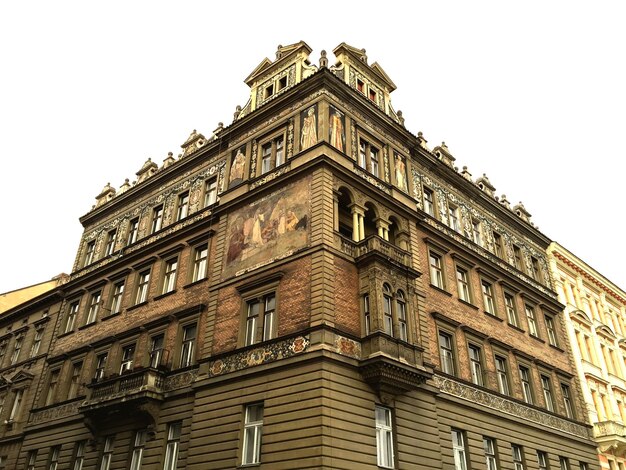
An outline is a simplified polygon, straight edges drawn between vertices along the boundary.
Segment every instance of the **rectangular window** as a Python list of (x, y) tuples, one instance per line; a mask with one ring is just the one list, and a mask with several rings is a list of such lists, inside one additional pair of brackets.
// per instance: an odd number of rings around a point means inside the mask
[(44, 332), (44, 328), (40, 327), (35, 331), (35, 335), (33, 339), (33, 343), (32, 343), (30, 352), (29, 357), (34, 357), (38, 354), (43, 336)]
[(361, 168), (366, 169), (367, 169), (367, 157), (366, 150), (367, 142), (366, 142), (362, 140), (360, 141), (359, 150), (359, 158), (358, 163)]
[(457, 267), (456, 273), (457, 275), (457, 284), (458, 294), (460, 299), (467, 302), (471, 302), (469, 280), (468, 273), (464, 268)]
[(497, 377), (499, 392), (505, 395), (510, 395), (510, 390), (508, 377), (508, 373), (507, 360), (503, 357), (495, 355), (495, 362)]
[(435, 209), (434, 194), (432, 190), (428, 188), (424, 187), (423, 190), (423, 194), (424, 212), (433, 217), (435, 216)]
[(396, 295), (396, 312), (397, 316), (399, 333), (398, 336), (399, 340), (408, 341), (407, 317), (406, 312), (406, 305), (404, 297), (402, 291), (398, 291)]
[(489, 281), (482, 280), (481, 285), (483, 297), (483, 303), (485, 312), (495, 316), (496, 313), (493, 286)]
[(189, 202), (189, 192), (185, 192), (180, 194), (178, 198), (177, 211), (176, 220), (178, 221), (183, 219), (188, 216)]
[(54, 446), (50, 448), (50, 450), (48, 468), (48, 470), (57, 470), (60, 450), (60, 446)]
[(481, 226), (480, 222), (476, 220), (472, 220), (472, 234), (473, 240), (477, 245), (482, 246)]
[(123, 280), (114, 284), (113, 289), (110, 312), (111, 315), (116, 314), (121, 312), (122, 302), (125, 284)]
[(537, 451), (537, 458), (539, 470), (547, 470), (549, 469), (548, 464), (548, 460), (547, 455), (545, 452), (541, 451)]
[(560, 470), (570, 470), (569, 459), (568, 459), (565, 457), (560, 456), (559, 459), (560, 466)]
[(439, 335), (439, 344), (440, 352), (441, 368), (443, 372), (447, 374), (454, 375), (455, 371), (454, 355), (452, 342), (453, 340), (451, 335), (440, 331), (438, 337)]
[(429, 255), (430, 270), (431, 284), (439, 288), (443, 289), (445, 288), (443, 272), (443, 261), (441, 256), (431, 251)]
[(513, 295), (506, 292), (504, 294), (505, 306), (507, 314), (507, 319), (509, 324), (518, 327), (519, 325), (516, 307), (515, 303), (515, 299)]
[(1, 364), (6, 352), (8, 346), (8, 342), (7, 340), (4, 340), (0, 341), (0, 366)]
[(13, 405), (10, 412), (9, 417), (9, 421), (14, 421), (18, 419), (20, 415), (24, 391), (23, 389), (19, 389), (15, 391)]
[(369, 335), (371, 331), (371, 320), (370, 313), (369, 296), (367, 293), (363, 298), (364, 319), (365, 323), (365, 335)]
[(146, 438), (147, 434), (146, 430), (138, 430), (135, 434), (131, 457), (130, 470), (140, 470), (142, 461), (143, 453), (146, 442)]
[(371, 173), (376, 176), (379, 176), (379, 153), (377, 149), (373, 147), (370, 146), (370, 157)]
[(467, 470), (467, 462), (464, 433), (459, 430), (452, 429), (451, 433), (454, 461), (455, 470)]
[(120, 374), (127, 372), (132, 370), (135, 350), (135, 344), (123, 347), (122, 351), (122, 355), (120, 367)]
[(511, 448), (512, 450), (512, 454), (513, 460), (514, 470), (524, 470), (523, 450), (521, 446), (513, 444), (512, 444)]
[(503, 254), (502, 241), (501, 235), (494, 231), (495, 232), (492, 232), (494, 243), (494, 247), (493, 245), (495, 255), (500, 258), (503, 258)]
[(115, 229), (110, 231), (109, 231), (107, 235), (107, 239), (105, 249), (105, 256), (109, 256), (110, 255), (115, 251), (115, 247), (117, 236), (117, 230)]
[(394, 468), (394, 463), (393, 438), (391, 409), (380, 406), (375, 406), (376, 427), (377, 461), (379, 467)]
[[(579, 464), (579, 470), (588, 470), (588, 464), (585, 462), (580, 461)], [(621, 469), (619, 470), (623, 470), (624, 466), (622, 465), (621, 464)]]
[(514, 265), (518, 270), (523, 271), (522, 254), (520, 247), (516, 245), (513, 245), (513, 249)]
[(138, 276), (137, 287), (135, 299), (135, 304), (139, 304), (147, 301), (148, 295), (148, 290), (150, 278), (150, 271), (149, 269), (139, 273)]
[(534, 257), (531, 256), (531, 268), (532, 270), (531, 275), (535, 280), (540, 281), (541, 281), (541, 273), (539, 265), (539, 260)]
[(571, 397), (570, 389), (569, 385), (561, 383), (561, 389), (563, 400), (564, 407), (566, 416), (571, 419), (575, 418), (574, 410)]
[(498, 470), (496, 451), (495, 440), (492, 438), (483, 436), (483, 447), (485, 455), (486, 463), (486, 470)]
[(206, 278), (207, 274), (208, 244), (202, 244), (204, 245), (197, 246), (194, 250), (193, 266), (192, 281), (193, 282)]
[(195, 355), (195, 345), (197, 330), (197, 326), (195, 323), (183, 327), (182, 334), (182, 341), (181, 352), (180, 367), (186, 367), (192, 365), (194, 361)]
[(263, 145), (262, 147), (261, 174), (264, 174), (285, 163), (284, 152), (284, 140), (283, 136), (279, 136)]
[(360, 167), (367, 170), (375, 176), (380, 178), (380, 154), (379, 149), (372, 145), (367, 141), (363, 139), (360, 139), (359, 150), (359, 158), (358, 163)]
[(135, 218), (136, 219), (132, 219), (129, 223), (128, 235), (127, 240), (127, 245), (130, 245), (136, 242), (138, 237), (139, 219)]
[(549, 344), (553, 346), (558, 346), (554, 317), (546, 314), (545, 313), (544, 318), (548, 339)]
[(72, 399), (79, 395), (78, 394), (80, 389), (80, 383), (82, 368), (82, 362), (77, 362), (72, 365), (72, 373), (69, 386), (68, 393), (68, 399)]
[(163, 294), (175, 291), (176, 275), (178, 263), (178, 257), (165, 261), (165, 270), (163, 282), (162, 293)]
[(274, 321), (276, 305), (274, 292), (260, 298), (249, 300), (247, 304), (246, 336), (245, 345), (249, 345), (274, 338)]
[(544, 375), (541, 375), (541, 380), (543, 393), (546, 409), (549, 411), (554, 412), (554, 405), (553, 396), (550, 378)]
[(97, 381), (103, 380), (105, 376), (105, 371), (108, 353), (104, 352), (105, 353), (98, 354), (96, 358), (96, 364), (94, 376), (94, 380)]
[(100, 466), (98, 470), (109, 470), (112, 458), (114, 441), (114, 436), (107, 436), (105, 439), (102, 457)]
[(156, 368), (162, 364), (163, 354), (164, 338), (164, 334), (154, 335), (151, 339), (150, 354), (150, 362), (149, 367)]
[(37, 450), (32, 450), (28, 453), (26, 470), (35, 470), (36, 461), (37, 457)]
[(383, 324), (385, 333), (391, 336), (394, 334), (393, 329), (392, 299), (391, 294), (389, 289), (385, 283), (384, 288), (385, 292), (383, 292)]
[(481, 350), (478, 346), (474, 345), (469, 345), (469, 354), (471, 374), (473, 383), (480, 386), (483, 386), (483, 376), (482, 365)]
[(529, 332), (530, 336), (539, 337), (537, 323), (536, 321), (534, 308), (530, 305), (526, 304), (525, 309), (526, 314), (528, 323)]
[(15, 340), (13, 352), (10, 359), (10, 363), (11, 365), (15, 364), (18, 360), (20, 355), (24, 339), (24, 338), (23, 334), (18, 335)]
[(179, 446), (182, 428), (182, 423), (179, 422), (169, 424), (168, 429), (166, 450), (163, 468), (163, 470), (176, 470), (177, 468)]
[(448, 203), (448, 215), (449, 225), (451, 229), (457, 232), (460, 232), (460, 225), (459, 218), (460, 220), (459, 212), (459, 208), (455, 205)]
[(58, 370), (51, 371), (46, 392), (45, 406), (49, 405), (53, 403), (55, 399), (56, 390), (60, 373), (60, 369), (56, 369)]
[(519, 372), (522, 390), (523, 398), (525, 402), (529, 404), (533, 404), (532, 390), (531, 386), (530, 377), (530, 372), (528, 368), (520, 365), (519, 368)]
[(263, 425), (263, 415), (264, 409), (263, 404), (246, 405), (245, 412), (244, 433), (243, 438), (242, 461), (242, 465), (256, 464), (260, 463), (262, 431)]
[(94, 240), (87, 243), (86, 248), (83, 266), (86, 266), (92, 263), (94, 258), (95, 248), (95, 240)]
[(163, 214), (163, 207), (164, 206), (160, 205), (153, 209), (152, 218), (151, 229), (150, 233), (154, 233), (158, 231), (162, 228)]
[(85, 453), (86, 441), (83, 440), (76, 443), (75, 448), (75, 452), (74, 461), (73, 465), (72, 470), (83, 470), (84, 459)]
[(101, 293), (102, 292), (98, 291), (91, 294), (87, 315), (85, 323), (87, 325), (95, 322), (98, 314), (101, 300)]
[(204, 207), (211, 206), (217, 202), (217, 178), (213, 178), (205, 181), (205, 190)]

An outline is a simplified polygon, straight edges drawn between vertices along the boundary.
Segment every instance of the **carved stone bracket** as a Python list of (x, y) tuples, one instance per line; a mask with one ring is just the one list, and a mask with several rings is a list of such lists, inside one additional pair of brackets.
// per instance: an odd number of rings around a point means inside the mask
[(395, 396), (404, 393), (408, 391), (417, 389), (433, 375), (424, 369), (419, 369), (393, 360), (382, 356), (377, 356), (361, 362), (359, 368), (363, 378), (380, 396)]

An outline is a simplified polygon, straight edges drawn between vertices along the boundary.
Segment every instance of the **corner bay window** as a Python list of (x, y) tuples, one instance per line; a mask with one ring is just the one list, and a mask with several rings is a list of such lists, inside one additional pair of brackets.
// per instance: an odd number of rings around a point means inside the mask
[(392, 421), (391, 410), (388, 408), (380, 406), (375, 406), (376, 430), (377, 456), (377, 465), (381, 467), (392, 468), (394, 467), (393, 432), (392, 429)]
[(271, 340), (274, 337), (276, 301), (274, 293), (269, 293), (257, 299), (251, 299), (247, 301), (247, 308), (245, 346), (251, 345), (261, 341)]

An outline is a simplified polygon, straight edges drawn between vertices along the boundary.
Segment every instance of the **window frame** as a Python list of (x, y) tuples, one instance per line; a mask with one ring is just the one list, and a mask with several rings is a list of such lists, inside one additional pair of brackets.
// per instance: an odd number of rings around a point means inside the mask
[(542, 394), (544, 399), (545, 407), (547, 410), (554, 413), (556, 411), (554, 397), (554, 393), (552, 385), (552, 381), (549, 375), (544, 373), (540, 373), (540, 380), (542, 388)]
[[(181, 338), (179, 362), (178, 364), (180, 368), (183, 368), (191, 366), (195, 363), (199, 327), (198, 329), (198, 319), (181, 324), (180, 329)], [(193, 337), (187, 337), (187, 331), (193, 327)]]
[(536, 314), (535, 306), (528, 302), (524, 302), (524, 309), (528, 326), (528, 332), (530, 336), (537, 338), (541, 338), (539, 334), (539, 327)]
[[(256, 403), (245, 405), (244, 409), (242, 442), (241, 465), (257, 465), (261, 463), (261, 452), (263, 428), (263, 420), (265, 412), (264, 403), (260, 402), (261, 403)], [(261, 410), (261, 419), (250, 419), (251, 411), (254, 407)], [(249, 449), (251, 439), (249, 436), (251, 430), (252, 434), (252, 448)], [(251, 455), (252, 459), (248, 459)]]
[(436, 198), (434, 190), (426, 186), (423, 186), (423, 207), (424, 212), (434, 218), (436, 217)]
[[(259, 144), (258, 176), (264, 175), (278, 168), (287, 163), (286, 146), (286, 129), (282, 128), (263, 139)], [(265, 153), (265, 149), (269, 149), (269, 153)]]
[(67, 392), (67, 396), (68, 400), (72, 399), (77, 397), (80, 390), (80, 381), (82, 376), (83, 366), (83, 360), (79, 360), (71, 363), (71, 373), (68, 387)]
[(486, 470), (498, 470), (498, 463), (497, 448), (496, 439), (487, 436), (483, 436), (483, 449), (485, 456), (486, 466)]
[(176, 292), (176, 284), (178, 276), (179, 257), (180, 256), (176, 255), (166, 259), (162, 263), (162, 268), (163, 272), (160, 291), (161, 295), (169, 294)]
[(454, 231), (461, 234), (461, 226), (460, 219), (461, 221), (460, 209), (458, 205), (449, 201), (448, 202), (448, 226)]
[(547, 454), (545, 451), (537, 450), (536, 452), (538, 465), (538, 469), (541, 470), (549, 470), (550, 466), (549, 465), (549, 459)]
[(465, 432), (456, 428), (452, 428), (451, 431), (452, 448), (454, 463), (454, 470), (468, 470), (467, 447)]
[(120, 350), (120, 364), (119, 375), (133, 371), (133, 365), (135, 360), (136, 348), (136, 342), (121, 345)]
[(101, 351), (94, 354), (94, 371), (92, 381), (98, 382), (101, 381), (106, 377), (107, 365), (109, 353), (108, 351)]
[(182, 421), (177, 421), (168, 423), (167, 430), (166, 446), (163, 464), (163, 470), (177, 470), (179, 451), (182, 432)]
[[(439, 289), (444, 290), (446, 289), (445, 274), (445, 257), (439, 252), (429, 247), (428, 253), (429, 267), (430, 281), (430, 285)], [(433, 264), (432, 260), (438, 261), (438, 263)]]
[(484, 312), (488, 314), (493, 316), (497, 316), (497, 305), (495, 295), (495, 284), (491, 281), (481, 276), (481, 291), (483, 302), (483, 308)]
[(126, 247), (136, 242), (138, 238), (139, 226), (139, 217), (135, 217), (137, 218), (130, 219), (129, 224), (128, 231), (126, 239)]
[(455, 272), (456, 272), (456, 276), (457, 292), (459, 299), (467, 303), (472, 303), (471, 281), (470, 276), (470, 270), (463, 266), (457, 264)]
[(384, 282), (382, 291), (383, 301), (383, 331), (390, 336), (394, 338), (394, 332), (393, 303), (393, 295), (390, 285)]
[(98, 290), (90, 293), (89, 303), (87, 306), (87, 310), (85, 316), (85, 321), (84, 325), (91, 325), (97, 321), (100, 308), (102, 300), (102, 290)]
[[(506, 290), (505, 290), (503, 295), (504, 299), (505, 308), (507, 315), (507, 320), (508, 324), (513, 326), (519, 329), (519, 317), (517, 307), (516, 296), (512, 293)], [(512, 302), (509, 305), (508, 299)]]
[(123, 304), (123, 299), (125, 288), (125, 279), (124, 279), (113, 282), (111, 288), (111, 298), (109, 306), (109, 315), (113, 315), (121, 313)]
[(109, 470), (111, 463), (114, 449), (114, 445), (115, 441), (114, 435), (107, 435), (105, 439), (102, 452), (100, 459), (100, 465), (98, 466), (99, 470)]
[(382, 158), (383, 152), (383, 145), (379, 143), (377, 139), (362, 135), (359, 133), (357, 141), (357, 149), (358, 155), (357, 165), (361, 168), (377, 178), (382, 179), (381, 172), (384, 173), (384, 162)]
[(112, 255), (115, 251), (115, 247), (117, 239), (117, 229), (113, 229), (108, 231), (107, 236), (107, 240), (105, 246), (105, 248), (104, 257)]
[(480, 386), (484, 386), (484, 375), (485, 371), (483, 355), (483, 348), (477, 344), (473, 342), (468, 342), (468, 360), (470, 368), (471, 381), (476, 385)]
[(61, 445), (57, 445), (50, 447), (50, 448), (48, 460), (48, 464), (47, 466), (48, 470), (57, 470), (58, 466), (59, 456), (61, 448)]
[[(277, 335), (278, 331), (278, 323), (277, 319), (278, 313), (278, 298), (276, 290), (268, 290), (259, 292), (255, 295), (246, 296), (243, 303), (245, 311), (244, 316), (244, 324), (242, 330), (244, 334), (243, 341), (243, 346), (249, 346), (266, 341), (274, 339)], [(250, 309), (256, 304), (258, 311), (257, 315), (250, 315), (254, 312)], [(273, 299), (273, 308), (270, 308), (271, 302), (268, 306), (269, 299)], [(267, 329), (267, 323), (269, 317), (270, 327), (269, 332)]]
[[(158, 333), (151, 334), (149, 339), (150, 343), (149, 342), (150, 346), (148, 358), (148, 367), (155, 369), (164, 364), (165, 356), (165, 332), (156, 332)], [(159, 342), (154, 340), (160, 339), (160, 347), (154, 347), (159, 345)]]
[[(197, 282), (206, 279), (208, 276), (208, 268), (209, 246), (208, 241), (194, 246), (192, 251), (191, 276), (191, 282)], [(202, 252), (206, 251), (204, 257), (202, 257)]]
[(544, 311), (544, 321), (546, 329), (548, 341), (549, 345), (556, 347), (559, 347), (559, 343), (557, 333), (555, 321), (555, 316)]
[(44, 407), (55, 403), (58, 385), (61, 374), (61, 367), (57, 367), (49, 371), (46, 389), (46, 397), (44, 403)]
[(162, 203), (153, 208), (151, 216), (150, 229), (150, 234), (154, 234), (163, 228), (164, 207)]
[(140, 429), (135, 432), (134, 438), (132, 442), (131, 455), (129, 470), (141, 470), (142, 461), (147, 439), (147, 429)]
[[(496, 373), (496, 378), (498, 385), (498, 389), (499, 393), (507, 396), (511, 396), (511, 384), (508, 359), (505, 355), (496, 353), (494, 355), (494, 365)], [(499, 367), (499, 364), (503, 364), (504, 368), (503, 369)]]
[(95, 254), (96, 242), (95, 240), (90, 240), (92, 241), (87, 242), (85, 246), (85, 253), (83, 259), (82, 266), (85, 267), (89, 265), (94, 262), (95, 258)]
[(142, 304), (148, 301), (150, 283), (151, 271), (153, 270), (149, 267), (138, 271), (136, 275), (136, 280), (134, 292), (134, 305)]
[(364, 326), (365, 335), (367, 336), (372, 332), (371, 327), (371, 317), (370, 302), (370, 298), (369, 293), (365, 293), (362, 297), (363, 299), (362, 304), (363, 308)]
[(217, 182), (217, 177), (212, 177), (205, 180), (204, 187), (204, 191), (203, 200), (204, 204), (203, 207), (206, 208), (212, 206), (217, 203), (217, 195), (218, 191)]
[(73, 458), (71, 466), (72, 470), (82, 470), (84, 464), (85, 454), (85, 449), (87, 441), (85, 440), (77, 441), (75, 445)]
[[(395, 460), (393, 428), (393, 414), (391, 409), (387, 407), (379, 405), (375, 405), (376, 444), (377, 450), (377, 466), (384, 468), (395, 468)], [(380, 416), (381, 412), (385, 416)]]
[(524, 364), (518, 364), (518, 370), (523, 400), (526, 404), (534, 405), (534, 396), (532, 384), (532, 377), (531, 370), (529, 366)]
[(516, 444), (511, 443), (511, 448), (513, 464), (513, 470), (525, 470), (525, 462), (523, 446)]
[(571, 388), (570, 384), (561, 381), (560, 383), (561, 393), (563, 401), (563, 405), (565, 410), (565, 416), (570, 419), (576, 419), (576, 412), (573, 399), (572, 400)]
[(189, 191), (184, 191), (177, 196), (176, 216), (176, 222), (181, 221), (189, 215), (189, 209), (190, 195)]
[(39, 352), (45, 331), (45, 325), (40, 325), (35, 328), (35, 331), (29, 354), (29, 358), (35, 357)]
[[(449, 375), (456, 376), (457, 374), (455, 338), (454, 333), (438, 327), (438, 348), (439, 352), (440, 368), (442, 372)], [(443, 345), (442, 338), (446, 339), (447, 345)], [(451, 371), (447, 370), (451, 368)]]

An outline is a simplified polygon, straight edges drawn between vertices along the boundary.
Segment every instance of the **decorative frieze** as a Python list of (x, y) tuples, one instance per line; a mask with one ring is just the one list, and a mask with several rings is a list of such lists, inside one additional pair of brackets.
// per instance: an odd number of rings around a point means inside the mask
[(255, 349), (240, 352), (209, 362), (209, 377), (220, 376), (237, 371), (287, 358), (302, 353), (308, 349), (310, 341), (308, 336), (300, 336), (272, 343)]
[(481, 405), (506, 414), (511, 415), (513, 420), (523, 419), (543, 427), (548, 427), (586, 439), (590, 437), (588, 428), (584, 426), (548, 413), (547, 413), (506, 398), (458, 381), (445, 377), (435, 375), (433, 378), (436, 386), (443, 392), (479, 405)]
[(356, 174), (376, 187), (387, 194), (391, 194), (391, 190), (367, 172), (362, 170), (359, 166), (355, 166), (353, 170), (355, 174)]
[(57, 406), (47, 408), (42, 410), (31, 412), (29, 419), (29, 424), (33, 425), (51, 421), (69, 416), (78, 414), (78, 409), (82, 402), (80, 400), (69, 403), (61, 404)]

